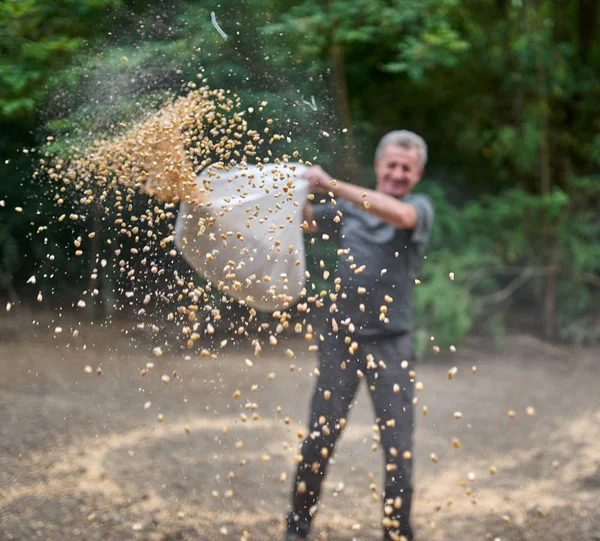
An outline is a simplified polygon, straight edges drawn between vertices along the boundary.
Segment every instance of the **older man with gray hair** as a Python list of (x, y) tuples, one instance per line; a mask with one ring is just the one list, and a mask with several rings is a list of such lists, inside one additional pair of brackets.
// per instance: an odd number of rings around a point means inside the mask
[(287, 517), (287, 541), (306, 539), (319, 502), (321, 486), (337, 439), (346, 423), (347, 415), (361, 379), (366, 379), (376, 414), (380, 439), (385, 456), (384, 539), (413, 541), (410, 519), (412, 491), (413, 395), (415, 357), (411, 330), (413, 289), (429, 238), (434, 218), (433, 206), (427, 196), (411, 193), (422, 176), (427, 159), (427, 146), (420, 136), (405, 130), (386, 133), (377, 147), (374, 164), (377, 181), (375, 191), (335, 180), (319, 166), (310, 167), (304, 176), (311, 182), (312, 191), (332, 194), (332, 200), (325, 204), (305, 206), (306, 230), (326, 233), (337, 240), (340, 246), (336, 285), (326, 327), (322, 332), (319, 347), (319, 374), (312, 399), (309, 423), (310, 434), (303, 443), (292, 494), (292, 509)]

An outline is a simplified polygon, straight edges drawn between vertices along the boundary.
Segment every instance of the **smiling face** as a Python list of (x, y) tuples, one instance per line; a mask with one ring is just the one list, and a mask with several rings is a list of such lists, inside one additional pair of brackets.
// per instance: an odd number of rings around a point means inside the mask
[(423, 174), (423, 169), (420, 165), (419, 161), (419, 151), (415, 148), (409, 148), (393, 145), (386, 145), (383, 150), (380, 157), (375, 159), (375, 169), (377, 181), (376, 190), (395, 197), (402, 197), (410, 193), (421, 178)]

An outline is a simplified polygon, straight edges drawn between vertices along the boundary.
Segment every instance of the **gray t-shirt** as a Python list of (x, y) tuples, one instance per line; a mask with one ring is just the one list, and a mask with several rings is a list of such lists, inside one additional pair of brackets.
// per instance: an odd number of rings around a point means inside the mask
[[(421, 194), (411, 194), (399, 200), (414, 206), (418, 214), (417, 226), (412, 230), (398, 229), (373, 215), (343, 200), (337, 200), (335, 205), (331, 202), (313, 206), (313, 216), (320, 232), (336, 236), (341, 249), (349, 250), (339, 257), (337, 275), (341, 280), (341, 288), (336, 301), (338, 312), (331, 315), (340, 323), (349, 317), (354, 325), (356, 336), (372, 336), (386, 334), (398, 334), (410, 331), (412, 327), (413, 295), (417, 273), (422, 263), (434, 220), (434, 211), (430, 198)], [(380, 321), (380, 308), (385, 304), (389, 323)], [(385, 296), (391, 297), (393, 302), (387, 302)], [(359, 293), (358, 288), (364, 288), (365, 293)], [(362, 272), (354, 272), (364, 265)], [(360, 309), (360, 304), (364, 304), (364, 313)], [(336, 216), (340, 217), (339, 222), (334, 221)], [(353, 262), (347, 259), (353, 255)]]

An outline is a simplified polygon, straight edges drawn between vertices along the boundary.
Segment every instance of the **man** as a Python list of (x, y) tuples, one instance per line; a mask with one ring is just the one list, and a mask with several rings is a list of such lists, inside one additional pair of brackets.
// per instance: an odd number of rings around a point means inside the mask
[(319, 500), (320, 490), (335, 443), (343, 427), (360, 380), (364, 378), (368, 385), (375, 410), (385, 457), (384, 538), (412, 541), (413, 536), (409, 520), (412, 496), (413, 382), (409, 374), (414, 368), (414, 355), (411, 328), (413, 290), (433, 223), (434, 212), (429, 198), (423, 195), (412, 195), (412, 190), (421, 178), (427, 158), (427, 146), (420, 136), (405, 130), (390, 132), (382, 138), (378, 146), (374, 163), (377, 181), (375, 191), (332, 179), (319, 165), (309, 168), (304, 176), (310, 181), (313, 192), (331, 193), (333, 200), (326, 204), (305, 207), (304, 215), (311, 229), (338, 235), (341, 252), (338, 271), (339, 286), (334, 294), (328, 322), (319, 346), (319, 374), (312, 400), (309, 424), (310, 435), (303, 443), (292, 496), (292, 510), (287, 517), (287, 541), (306, 539)]

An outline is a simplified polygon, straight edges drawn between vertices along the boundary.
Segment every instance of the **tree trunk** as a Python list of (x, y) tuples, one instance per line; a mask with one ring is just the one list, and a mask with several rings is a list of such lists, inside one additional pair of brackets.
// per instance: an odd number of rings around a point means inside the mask
[[(541, 37), (538, 22), (541, 16), (539, 12), (539, 0), (532, 1), (533, 9), (533, 19), (536, 23), (534, 27), (536, 64), (539, 90), (539, 103), (542, 113), (539, 129), (541, 133), (539, 155), (540, 194), (544, 198), (550, 197), (552, 190), (551, 152), (550, 145), (550, 123), (549, 119), (550, 107), (547, 89), (548, 85), (543, 46), (539, 41)], [(545, 339), (551, 339), (555, 338), (556, 306), (556, 293), (557, 273), (556, 269), (550, 271), (546, 279), (542, 312)], [(549, 222), (549, 217), (545, 211), (542, 220), (543, 225), (542, 234), (542, 247), (548, 247), (547, 251), (540, 253), (543, 263), (549, 266), (555, 266), (559, 247), (556, 229)]]
[(537, 71), (540, 90), (540, 103), (542, 111), (542, 116), (540, 128), (541, 130), (541, 137), (539, 153), (540, 191), (543, 196), (549, 196), (551, 192), (552, 186), (549, 135), (550, 137), (549, 114), (549, 103), (547, 93), (547, 76), (544, 64), (540, 54), (538, 54), (537, 65)]
[(347, 180), (354, 183), (358, 180), (358, 167), (355, 155), (355, 150), (353, 130), (347, 88), (343, 50), (339, 44), (334, 43), (331, 47), (330, 52), (330, 56), (334, 74), (335, 82), (337, 107), (341, 117), (343, 127), (346, 131), (344, 133), (344, 169)]
[(585, 64), (588, 58), (595, 32), (597, 15), (597, 0), (579, 0), (578, 5), (578, 22), (579, 44), (579, 49), (580, 57)]
[[(550, 159), (548, 104), (545, 90), (546, 86), (546, 76), (544, 66), (539, 61), (538, 66), (538, 73), (540, 80), (540, 85), (543, 89), (542, 104), (544, 111), (541, 125), (542, 135), (539, 156), (540, 178), (540, 191), (542, 196), (546, 198), (551, 197), (552, 187), (552, 175)], [(556, 285), (557, 281), (556, 270), (551, 270), (546, 281), (543, 315), (545, 338), (550, 340), (555, 337), (556, 303)], [(543, 220), (545, 225), (543, 234), (546, 238), (543, 245), (548, 246), (549, 252), (543, 254), (543, 259), (548, 266), (555, 266), (559, 247), (556, 228), (549, 223), (549, 217), (544, 215)]]

